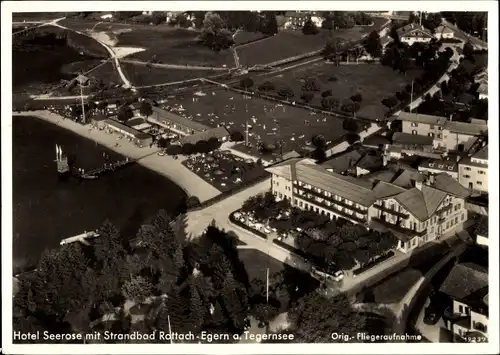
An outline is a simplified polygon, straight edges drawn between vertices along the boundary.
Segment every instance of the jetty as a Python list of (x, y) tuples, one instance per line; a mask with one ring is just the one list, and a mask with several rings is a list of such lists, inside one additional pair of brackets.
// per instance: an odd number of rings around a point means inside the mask
[(96, 179), (103, 174), (117, 170), (131, 164), (135, 163), (135, 160), (128, 158), (120, 161), (110, 163), (106, 163), (102, 166), (98, 168), (87, 171), (80, 169), (74, 168), (72, 172), (75, 177), (82, 179)]
[(75, 236), (64, 239), (60, 242), (60, 245), (71, 244), (69, 243), (80, 242), (86, 245), (91, 245), (86, 241), (88, 240), (86, 239), (99, 237), (100, 235), (97, 230), (96, 231), (86, 232), (83, 233)]

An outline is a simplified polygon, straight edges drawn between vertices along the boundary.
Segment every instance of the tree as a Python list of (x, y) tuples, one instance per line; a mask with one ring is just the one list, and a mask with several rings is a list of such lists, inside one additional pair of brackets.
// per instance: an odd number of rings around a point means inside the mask
[(266, 325), (279, 314), (279, 312), (278, 308), (274, 307), (275, 306), (268, 304), (261, 303), (254, 305), (252, 308), (251, 313), (259, 323), (259, 325)]
[(218, 149), (221, 145), (221, 143), (217, 137), (210, 137), (207, 142), (207, 148), (209, 152)]
[(337, 37), (332, 37), (330, 38), (329, 38), (326, 44), (322, 54), (326, 59), (331, 59), (341, 51), (342, 41)]
[(308, 91), (313, 91), (311, 92), (320, 91), (320, 89), (317, 83), (314, 79), (310, 78), (307, 78), (302, 86), (302, 90), (307, 92)]
[(338, 296), (334, 298), (327, 298), (317, 292), (313, 292), (308, 295), (303, 297), (298, 301), (297, 305), (288, 312), (288, 319), (291, 324), (291, 329), (295, 335), (294, 341), (302, 343), (313, 343), (332, 342), (332, 334), (347, 334), (346, 339), (336, 339), (340, 341), (354, 342), (359, 341), (355, 335), (366, 331), (366, 318), (358, 312), (354, 310), (349, 299), (345, 296)]
[(182, 154), (185, 155), (189, 155), (193, 154), (196, 150), (194, 145), (190, 143), (186, 143), (182, 145)]
[(391, 109), (397, 105), (398, 101), (396, 97), (394, 96), (392, 96), (388, 98), (382, 100), (382, 104), (390, 109)]
[(346, 141), (351, 145), (357, 142), (359, 142), (360, 138), (361, 137), (357, 134), (352, 132), (350, 132), (346, 134)]
[(330, 17), (325, 17), (323, 21), (322, 22), (321, 27), (324, 29), (332, 30), (334, 27), (333, 19)]
[(119, 110), (117, 115), (117, 119), (122, 122), (126, 122), (133, 117), (133, 112), (131, 108), (127, 106), (121, 106)]
[(319, 31), (317, 27), (310, 17), (305, 21), (302, 31), (304, 35), (315, 35), (319, 33)]
[(266, 81), (259, 85), (257, 90), (266, 92), (273, 91), (275, 90), (275, 86), (272, 82), (268, 81)]
[(364, 47), (368, 54), (375, 58), (379, 58), (381, 56), (382, 52), (382, 46), (380, 41), (380, 37), (377, 31), (373, 30), (364, 41)]
[(474, 50), (474, 49), (473, 45), (469, 42), (468, 42), (464, 44), (463, 49), (463, 54), (465, 58), (469, 58), (472, 57)]
[(435, 32), (435, 29), (440, 26), (442, 21), (442, 17), (441, 13), (437, 12), (439, 13), (428, 13), (425, 15), (425, 19), (422, 20), (422, 25), (426, 28), (430, 30), (431, 32)]
[(153, 114), (153, 110), (151, 105), (147, 100), (146, 102), (145, 100), (141, 102), (140, 108), (140, 112), (142, 116), (148, 117), (152, 115)]
[(166, 153), (169, 155), (173, 155), (171, 156), (182, 154), (183, 152), (182, 146), (174, 144), (173, 145), (169, 145), (166, 150)]
[(225, 23), (217, 13), (207, 12), (203, 21), (203, 25), (201, 33), (198, 38), (198, 41), (204, 44), (214, 50), (217, 51), (228, 48), (234, 44), (234, 39), (233, 41), (232, 35), (229, 31), (225, 29)]
[(278, 33), (278, 25), (276, 17), (276, 13), (272, 11), (264, 11), (263, 14), (263, 19), (262, 19), (260, 31), (264, 34), (271, 35)]
[(97, 108), (102, 111), (106, 109), (107, 107), (107, 103), (104, 101), (99, 101), (97, 105)]
[(324, 149), (326, 146), (326, 141), (324, 136), (320, 134), (315, 134), (317, 135), (313, 135), (311, 139), (311, 143), (317, 148), (320, 149)]
[(350, 132), (355, 132), (358, 130), (358, 126), (355, 120), (355, 119), (350, 118), (352, 119), (347, 119), (343, 121), (343, 129)]
[(325, 109), (329, 110), (333, 110), (338, 108), (340, 103), (339, 102), (339, 101), (330, 96), (328, 97), (326, 97), (322, 98), (321, 102), (321, 106)]
[(323, 91), (321, 95), (324, 98), (331, 96), (333, 95), (331, 94), (333, 94), (331, 89), (329, 89), (324, 91)]
[(359, 93), (357, 93), (350, 97), (351, 101), (360, 103), (362, 100), (362, 95)]
[(309, 103), (314, 97), (314, 93), (312, 92), (303, 92), (302, 96), (301, 94), (301, 98), (305, 103)]
[(247, 77), (240, 81), (240, 85), (243, 89), (247, 90), (251, 88), (254, 84), (254, 82), (251, 78)]
[(283, 87), (278, 91), (278, 95), (283, 98), (285, 99), (289, 99), (293, 97), (295, 95), (291, 88), (287, 87)]
[(152, 295), (153, 285), (145, 278), (141, 276), (136, 276), (129, 281), (125, 282), (122, 288), (124, 294), (126, 298), (135, 301), (133, 302), (142, 303), (145, 301), (147, 297)]
[(201, 140), (202, 141), (198, 141), (195, 145), (195, 151), (199, 153), (205, 153), (205, 154), (209, 152), (209, 148), (208, 143), (207, 141)]
[(230, 138), (231, 141), (238, 142), (243, 141), (245, 138), (243, 134), (239, 131), (235, 131), (231, 133)]

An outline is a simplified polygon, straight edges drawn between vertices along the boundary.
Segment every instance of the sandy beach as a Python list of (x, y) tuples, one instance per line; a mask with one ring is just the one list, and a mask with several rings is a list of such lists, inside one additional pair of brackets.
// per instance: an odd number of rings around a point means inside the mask
[(58, 125), (79, 135), (92, 140), (120, 154), (137, 160), (139, 164), (166, 177), (184, 190), (190, 196), (196, 196), (203, 202), (220, 194), (221, 192), (181, 164), (184, 159), (180, 156), (176, 161), (168, 155), (160, 156), (157, 154), (160, 149), (156, 147), (147, 147), (139, 148), (124, 138), (120, 140), (115, 139), (117, 136), (95, 129), (90, 129), (90, 126), (84, 126), (69, 119), (65, 119), (59, 115), (45, 110), (13, 113), (13, 120), (17, 116), (33, 116)]

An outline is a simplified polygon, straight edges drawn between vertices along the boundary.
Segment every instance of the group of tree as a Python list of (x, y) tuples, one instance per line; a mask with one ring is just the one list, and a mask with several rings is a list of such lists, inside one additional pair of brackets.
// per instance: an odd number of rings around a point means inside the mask
[(357, 25), (365, 26), (373, 23), (373, 18), (364, 12), (342, 11), (334, 11), (332, 12), (323, 12), (322, 15), (324, 19), (322, 23), (322, 28), (331, 30), (334, 29), (336, 30), (339, 29), (351, 28)]
[(219, 14), (212, 12), (207, 12), (204, 17), (203, 24), (200, 35), (197, 38), (198, 42), (203, 44), (216, 51), (220, 51), (227, 48), (231, 47), (234, 43), (231, 31), (227, 30), (226, 24)]
[(487, 26), (487, 12), (441, 12), (442, 16), (454, 24), (463, 31), (470, 34), (482, 35), (484, 30)]
[[(219, 140), (215, 137), (212, 137), (207, 140), (200, 140), (194, 144), (190, 143), (185, 143), (181, 145), (183, 146), (177, 145), (170, 145), (168, 149), (166, 150), (167, 154), (171, 155), (175, 155), (182, 154), (187, 156), (198, 153), (202, 153), (206, 154), (219, 148), (221, 144)], [(177, 154), (171, 154), (175, 152)]]
[(241, 211), (247, 213), (252, 213), (256, 219), (261, 220), (267, 220), (275, 217), (279, 215), (280, 213), (290, 209), (291, 206), (287, 200), (276, 201), (276, 200), (272, 192), (268, 191), (268, 192), (255, 195), (250, 197), (242, 203)]
[(309, 16), (304, 23), (302, 30), (303, 34), (306, 35), (315, 35), (319, 33), (319, 30), (316, 25), (312, 20), (310, 16)]
[(377, 31), (374, 30), (369, 34), (363, 42), (364, 48), (368, 54), (372, 56), (374, 58), (380, 58), (382, 54), (382, 47), (380, 39), (380, 36)]
[(335, 263), (341, 268), (345, 270), (351, 269), (357, 264), (364, 265), (368, 263), (378, 256), (391, 249), (397, 244), (397, 240), (392, 233), (381, 233), (369, 230), (364, 227), (340, 220), (340, 222), (334, 221), (327, 221), (324, 225), (320, 226), (322, 233), (303, 233), (295, 238), (295, 246), (318, 260), (323, 260), (327, 263)]

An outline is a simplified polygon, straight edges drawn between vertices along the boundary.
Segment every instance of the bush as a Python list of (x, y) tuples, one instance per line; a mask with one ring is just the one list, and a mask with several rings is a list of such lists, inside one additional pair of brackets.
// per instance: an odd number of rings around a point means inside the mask
[(250, 89), (254, 84), (254, 83), (253, 79), (247, 77), (247, 78), (242, 79), (240, 82), (240, 86), (246, 90)]
[(243, 134), (244, 133), (238, 132), (240, 131), (235, 131), (230, 134), (230, 140), (235, 142), (239, 142), (244, 140), (245, 138)]
[(189, 208), (193, 208), (199, 206), (201, 202), (197, 196), (190, 196), (186, 201), (186, 206), (189, 210)]
[(302, 90), (307, 92), (308, 91), (313, 91), (311, 92), (317, 91), (321, 90), (320, 89), (318, 85), (314, 79), (306, 79), (306, 80), (302, 87)]
[(346, 141), (351, 145), (359, 141), (360, 140), (360, 136), (358, 134), (351, 132), (346, 135)]
[(295, 95), (292, 89), (287, 87), (283, 87), (285, 88), (281, 88), (278, 92), (278, 95), (283, 98), (287, 98), (286, 99), (294, 97)]
[(309, 103), (314, 97), (314, 93), (312, 92), (305, 92), (301, 95), (301, 99), (306, 103)]
[(272, 82), (268, 81), (265, 82), (258, 86), (258, 90), (261, 91), (273, 91), (275, 90), (275, 86)]
[(350, 99), (354, 102), (361, 102), (362, 100), (362, 95), (359, 93), (357, 93), (352, 96), (351, 97)]
[(339, 101), (335, 99), (332, 97), (323, 97), (321, 101), (321, 106), (325, 109), (329, 110), (336, 109), (339, 107)]
[(343, 129), (346, 131), (351, 132), (355, 132), (358, 130), (358, 126), (357, 122), (354, 119), (350, 118), (352, 119), (347, 119), (343, 121)]
[(327, 97), (332, 96), (332, 90), (330, 89), (327, 90), (322, 92), (321, 96), (324, 98)]

